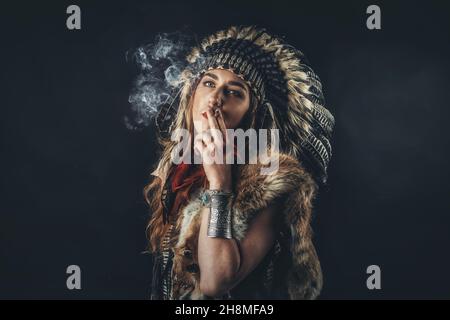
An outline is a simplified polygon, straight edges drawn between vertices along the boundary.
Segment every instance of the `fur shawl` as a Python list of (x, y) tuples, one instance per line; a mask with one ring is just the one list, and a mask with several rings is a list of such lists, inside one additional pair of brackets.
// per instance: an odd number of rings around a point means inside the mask
[[(312, 240), (312, 231), (310, 225), (312, 210), (312, 203), (316, 193), (317, 187), (311, 176), (294, 157), (284, 154), (279, 154), (279, 169), (270, 175), (260, 175), (261, 164), (246, 164), (239, 167), (239, 174), (236, 184), (237, 193), (233, 206), (233, 234), (235, 239), (242, 240), (245, 236), (251, 221), (260, 210), (268, 206), (271, 202), (283, 197), (283, 209), (278, 213), (284, 215), (280, 218), (290, 231), (290, 251), (292, 262), (287, 277), (288, 292), (290, 299), (314, 299), (319, 295), (322, 285), (322, 274), (320, 264)], [(182, 210), (177, 221), (176, 228), (179, 232), (174, 251), (172, 274), (173, 284), (173, 290), (172, 295), (174, 299), (205, 299), (199, 288), (199, 274), (197, 249), (201, 218), (201, 205), (198, 195), (194, 195), (191, 200)]]

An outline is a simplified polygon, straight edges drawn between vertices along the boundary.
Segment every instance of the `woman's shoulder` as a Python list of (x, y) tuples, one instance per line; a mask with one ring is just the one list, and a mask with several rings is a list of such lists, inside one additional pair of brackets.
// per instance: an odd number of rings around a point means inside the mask
[(264, 164), (260, 162), (253, 164), (246, 164), (241, 166), (236, 184), (237, 198), (247, 198), (249, 194), (257, 194), (261, 198), (270, 201), (293, 192), (298, 193), (298, 192), (308, 194), (315, 193), (317, 186), (312, 176), (298, 159), (286, 153), (278, 153), (273, 155), (268, 164)]
[(279, 218), (285, 215), (281, 213), (301, 210), (300, 204), (309, 204), (316, 194), (317, 186), (312, 176), (297, 159), (287, 154), (279, 153), (277, 156), (278, 160), (270, 174), (263, 170), (267, 166), (260, 163), (243, 165), (240, 170), (240, 174), (236, 186), (236, 198), (233, 206), (235, 214), (234, 217), (234, 225), (239, 226), (239, 230), (235, 230), (238, 239), (244, 237), (250, 222), (260, 211), (274, 204), (283, 204), (283, 207), (276, 211), (280, 214)]

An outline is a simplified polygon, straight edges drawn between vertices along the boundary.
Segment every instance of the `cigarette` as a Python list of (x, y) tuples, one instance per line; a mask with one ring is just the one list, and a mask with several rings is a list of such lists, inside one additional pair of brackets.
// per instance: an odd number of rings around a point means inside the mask
[(219, 112), (219, 108), (218, 107), (214, 107), (213, 112), (213, 113), (216, 118), (219, 117), (220, 113)]

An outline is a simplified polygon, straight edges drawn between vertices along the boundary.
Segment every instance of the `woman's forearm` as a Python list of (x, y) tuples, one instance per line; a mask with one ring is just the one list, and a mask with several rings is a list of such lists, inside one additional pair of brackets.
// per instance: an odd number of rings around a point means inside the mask
[(207, 236), (207, 231), (209, 218), (210, 208), (204, 206), (202, 213), (202, 221), (199, 235), (198, 250), (198, 258), (200, 269), (200, 287), (203, 293), (210, 296), (219, 296), (225, 293), (229, 290), (238, 271), (241, 262), (241, 258), (238, 246), (235, 239), (211, 238)]

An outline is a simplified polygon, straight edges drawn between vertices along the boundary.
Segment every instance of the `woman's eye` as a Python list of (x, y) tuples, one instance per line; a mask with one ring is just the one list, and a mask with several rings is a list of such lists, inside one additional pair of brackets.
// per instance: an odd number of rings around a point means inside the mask
[(242, 98), (242, 93), (238, 90), (227, 90), (226, 93), (228, 95), (233, 95), (237, 97)]
[(203, 84), (208, 87), (214, 87), (214, 82), (210, 81), (204, 81)]

